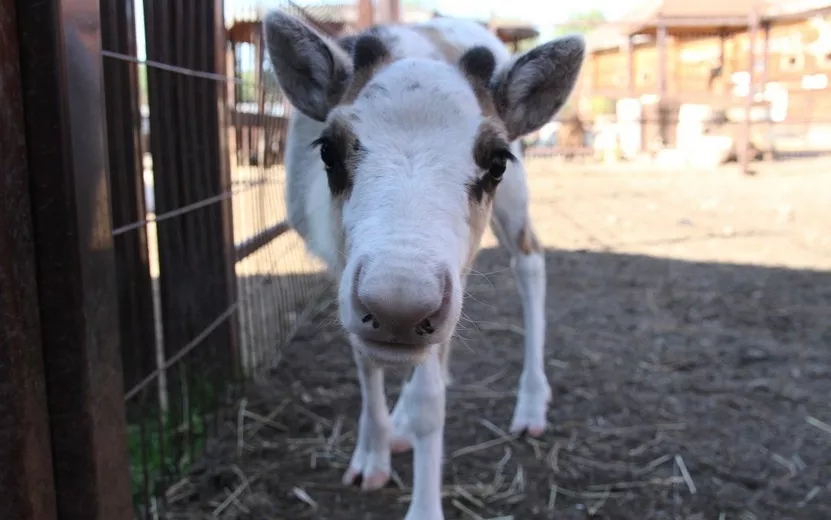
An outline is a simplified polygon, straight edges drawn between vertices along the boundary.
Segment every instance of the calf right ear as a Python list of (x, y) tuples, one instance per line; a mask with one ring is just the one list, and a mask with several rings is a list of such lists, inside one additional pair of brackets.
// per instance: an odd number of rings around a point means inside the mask
[(498, 112), (505, 125), (511, 141), (537, 130), (550, 121), (565, 103), (574, 88), (583, 64), (585, 52), (585, 41), (581, 35), (572, 35), (559, 38), (531, 49), (517, 56), (513, 60), (496, 72), (491, 85), (495, 104)]
[(293, 106), (309, 117), (318, 121), (324, 121), (331, 110), (337, 104), (344, 93), (350, 81), (353, 69), (352, 60), (340, 47), (299, 20), (285, 13), (276, 10), (269, 13), (263, 21), (266, 46), (280, 86)]

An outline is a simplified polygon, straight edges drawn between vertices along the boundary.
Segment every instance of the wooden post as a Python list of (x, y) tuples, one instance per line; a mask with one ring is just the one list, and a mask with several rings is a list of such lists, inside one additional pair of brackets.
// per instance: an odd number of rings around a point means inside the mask
[(627, 96), (631, 97), (635, 95), (636, 87), (636, 75), (634, 53), (634, 46), (632, 36), (627, 34), (626, 37), (625, 47), (626, 55), (626, 74)]
[(762, 64), (761, 71), (759, 71), (759, 85), (761, 86), (762, 92), (765, 92), (768, 80), (769, 70), (769, 61), (770, 33), (771, 25), (769, 21), (765, 21), (762, 25), (763, 37), (761, 62)]
[(756, 90), (755, 72), (756, 58), (756, 45), (760, 24), (758, 13), (755, 8), (748, 16), (748, 89), (745, 107), (745, 119), (737, 153), (738, 153), (743, 174), (750, 174), (749, 164), (752, 159), (752, 154), (751, 150), (752, 142), (752, 137), (751, 133), (752, 125), (752, 111)]
[(46, 386), (38, 305), (34, 236), (29, 186), (32, 180), (27, 162), (23, 102), (19, 64), (18, 37), (14, 0), (0, 0), (0, 87), (0, 174), (3, 180), (0, 189), (0, 317), (0, 439), (0, 519), (56, 520), (56, 510)]
[(390, 19), (391, 23), (400, 23), (402, 14), (401, 4), (401, 0), (390, 0)]
[(375, 23), (375, 17), (374, 6), (372, 0), (358, 0), (358, 16), (357, 25), (359, 30), (365, 29), (371, 26)]
[(58, 515), (61, 520), (133, 520), (127, 454), (118, 303), (108, 184), (108, 166), (98, 0), (54, 0), (50, 2), (17, 2), (20, 58), (33, 221), (39, 306), (49, 408)]
[(659, 19), (657, 30), (656, 41), (657, 49), (658, 71), (657, 92), (658, 98), (654, 113), (656, 120), (652, 123), (656, 125), (658, 138), (662, 147), (667, 145), (667, 135), (665, 112), (665, 105), (667, 89), (667, 68), (668, 63), (667, 40), (667, 26), (665, 21)]
[(376, 23), (387, 23), (394, 24), (400, 22), (400, 0), (378, 0), (377, 5), (377, 10)]
[(257, 24), (254, 35), (255, 45), (255, 92), (257, 103), (257, 111), (258, 117), (255, 121), (256, 127), (258, 165), (262, 167), (267, 165), (266, 156), (266, 130), (265, 101), (266, 95), (264, 82), (263, 78), (264, 74), (265, 55), (264, 48), (265, 43), (260, 24)]
[(658, 92), (659, 102), (665, 98), (667, 87), (667, 64), (668, 60), (667, 45), (667, 26), (663, 21), (659, 21), (657, 31), (656, 42), (657, 48), (658, 70)]
[[(228, 148), (232, 163), (235, 167), (239, 165), (240, 161), (240, 142), (238, 125), (236, 123), (237, 118), (232, 115), (231, 119), (232, 123), (227, 130)], [(238, 77), (237, 70), (236, 57), (237, 43), (232, 41), (226, 48), (226, 59), (225, 70), (236, 79)], [(238, 84), (235, 82), (226, 82), (226, 106), (236, 114), (236, 104), (238, 96)]]

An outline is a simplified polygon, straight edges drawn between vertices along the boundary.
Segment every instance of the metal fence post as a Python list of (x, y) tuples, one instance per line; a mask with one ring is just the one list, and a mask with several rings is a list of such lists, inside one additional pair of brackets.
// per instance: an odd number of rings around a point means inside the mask
[(58, 515), (61, 520), (132, 520), (126, 439), (115, 270), (108, 186), (98, 0), (57, 0), (50, 2), (17, 2), (25, 133), (29, 165), (41, 328), (46, 373)]
[(231, 208), (232, 185), (227, 144), (226, 40), (223, 1), (173, 2), (166, 0), (144, 0), (147, 59), (165, 64), (165, 68), (148, 66), (148, 95), (159, 261), (159, 292), (165, 364), (158, 369), (166, 373), (170, 407), (169, 420), (177, 429), (169, 453), (176, 463), (191, 457), (193, 424), (213, 410), (223, 395), (206, 383), (232, 379), (238, 368), (237, 292), (235, 274), (235, 254)]
[(23, 103), (20, 79), (16, 18), (14, 0), (0, 0), (0, 76), (0, 199), (0, 519), (56, 520), (55, 492), (52, 466), (45, 378), (42, 354), (34, 253), (33, 225), (28, 185), (30, 181), (26, 154)]
[[(151, 274), (148, 253), (146, 226), (141, 226), (122, 233), (118, 230), (146, 218), (140, 127), (139, 89), (137, 67), (132, 62), (104, 58), (103, 63), (110, 173), (109, 177), (117, 278), (119, 290), (119, 302), (125, 387), (131, 388), (155, 367), (155, 338)], [(135, 21), (132, 1), (118, 0), (101, 0), (102, 43), (103, 49), (136, 58)]]

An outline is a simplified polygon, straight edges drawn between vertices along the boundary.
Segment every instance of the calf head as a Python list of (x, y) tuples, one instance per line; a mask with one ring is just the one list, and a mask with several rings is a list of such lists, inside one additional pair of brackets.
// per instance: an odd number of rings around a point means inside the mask
[(567, 100), (583, 63), (584, 43), (580, 36), (565, 37), (540, 45), (498, 66), (491, 51), (481, 46), (468, 49), (456, 62), (400, 56), (372, 30), (355, 39), (349, 52), (300, 21), (281, 12), (271, 12), (264, 21), (268, 51), (281, 88), (293, 106), (308, 117), (323, 123), (321, 135), (310, 146), (317, 146), (338, 220), (344, 263), (339, 288), (340, 318), (345, 329), (356, 337), (366, 353), (381, 361), (415, 364), (424, 358), (430, 346), (450, 339), (460, 318), (463, 296), (462, 272), (471, 264), (490, 216), (493, 198), (503, 176), (524, 174), (511, 151), (511, 142), (547, 123)]

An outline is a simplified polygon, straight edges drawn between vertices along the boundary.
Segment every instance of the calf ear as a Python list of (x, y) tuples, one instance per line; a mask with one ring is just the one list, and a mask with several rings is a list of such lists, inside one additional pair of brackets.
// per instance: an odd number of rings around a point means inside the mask
[(267, 50), (279, 84), (291, 104), (307, 116), (322, 122), (331, 110), (339, 101), (349, 83), (352, 73), (352, 60), (342, 48), (297, 19), (285, 13), (274, 10), (266, 16), (263, 23)]
[(498, 114), (505, 124), (510, 139), (513, 140), (537, 130), (550, 121), (567, 100), (573, 89), (583, 64), (585, 52), (585, 44), (582, 36), (576, 35), (560, 38), (538, 46), (516, 57), (509, 63), (498, 70), (491, 85)]

